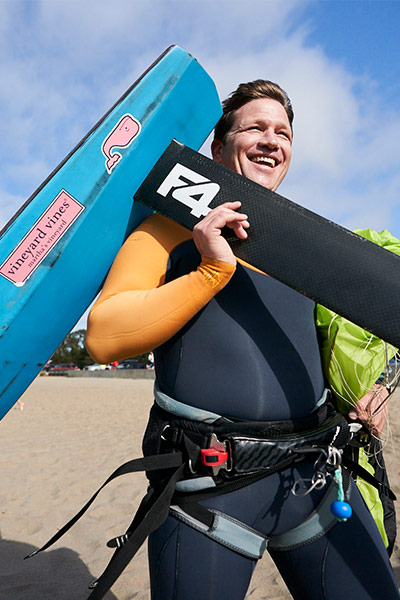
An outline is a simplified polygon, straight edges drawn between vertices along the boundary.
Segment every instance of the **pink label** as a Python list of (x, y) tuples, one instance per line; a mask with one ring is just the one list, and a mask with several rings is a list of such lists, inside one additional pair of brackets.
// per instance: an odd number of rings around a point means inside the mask
[(17, 286), (22, 286), (25, 282), (63, 236), (85, 207), (63, 189), (17, 246), (10, 254), (0, 267), (0, 274)]

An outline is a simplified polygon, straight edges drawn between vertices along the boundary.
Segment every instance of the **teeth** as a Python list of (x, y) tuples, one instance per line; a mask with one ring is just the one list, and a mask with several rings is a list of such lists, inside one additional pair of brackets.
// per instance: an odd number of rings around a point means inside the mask
[(264, 163), (268, 164), (272, 167), (275, 167), (275, 161), (273, 158), (261, 156), (257, 156), (252, 159), (253, 162), (260, 163)]

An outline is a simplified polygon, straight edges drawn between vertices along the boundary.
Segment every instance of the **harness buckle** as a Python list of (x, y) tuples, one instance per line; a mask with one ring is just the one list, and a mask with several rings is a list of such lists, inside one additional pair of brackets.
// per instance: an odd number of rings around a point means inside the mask
[(201, 449), (201, 460), (204, 465), (213, 467), (216, 466), (220, 466), (228, 460), (228, 453), (225, 451), (218, 450), (214, 448), (210, 448), (206, 449)]
[(202, 464), (212, 468), (214, 476), (218, 474), (220, 469), (223, 468), (229, 472), (232, 468), (230, 457), (230, 446), (228, 441), (221, 442), (217, 437), (215, 433), (210, 434), (209, 447), (205, 449), (201, 449), (201, 460)]

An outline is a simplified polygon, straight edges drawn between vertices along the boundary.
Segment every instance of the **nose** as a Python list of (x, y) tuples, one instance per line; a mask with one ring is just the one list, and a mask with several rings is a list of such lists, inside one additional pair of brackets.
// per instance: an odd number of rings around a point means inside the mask
[(267, 147), (270, 149), (277, 149), (279, 145), (278, 137), (276, 134), (275, 130), (272, 128), (268, 128), (263, 131), (263, 134), (259, 140), (259, 144)]

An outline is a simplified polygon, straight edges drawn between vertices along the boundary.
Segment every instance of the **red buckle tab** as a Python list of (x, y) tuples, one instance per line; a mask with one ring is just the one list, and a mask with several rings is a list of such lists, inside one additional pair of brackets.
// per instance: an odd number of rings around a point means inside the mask
[(212, 433), (208, 441), (208, 448), (204, 449), (201, 449), (201, 460), (202, 464), (211, 468), (214, 476), (217, 476), (220, 470), (223, 469), (227, 471), (231, 471), (232, 467), (230, 455), (229, 456), (230, 448), (229, 441), (227, 440), (221, 442), (218, 438), (215, 433)]
[(210, 448), (206, 449), (201, 449), (201, 460), (204, 465), (214, 467), (219, 466), (228, 461), (228, 452), (219, 450), (214, 448)]

